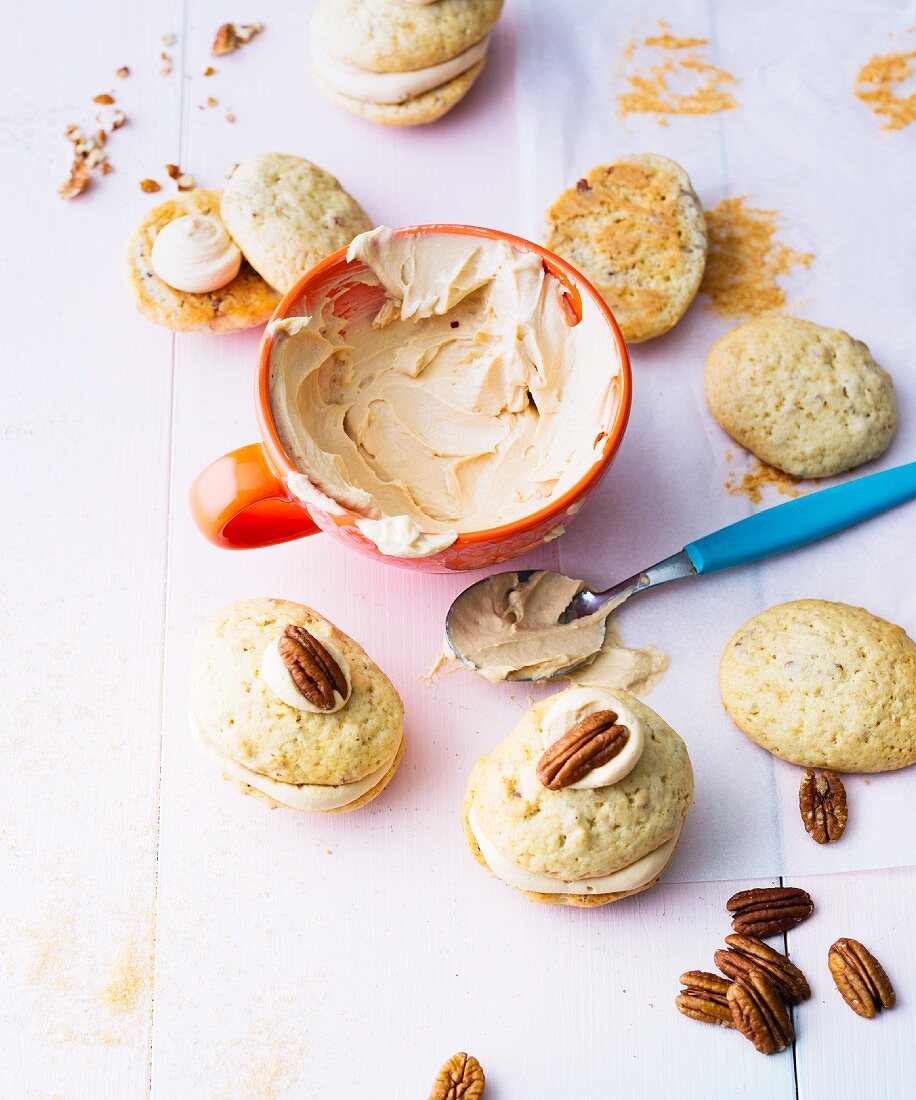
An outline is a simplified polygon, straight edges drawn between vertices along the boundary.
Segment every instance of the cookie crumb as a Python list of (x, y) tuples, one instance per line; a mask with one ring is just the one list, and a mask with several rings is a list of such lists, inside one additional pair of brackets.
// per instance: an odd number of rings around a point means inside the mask
[(173, 71), (173, 60), (170, 55), (161, 51), (160, 58), (162, 65), (160, 69), (160, 75), (167, 76)]
[(226, 111), (225, 118), (228, 123), (235, 123), (236, 119), (235, 114), (231, 111)]
[(618, 95), (619, 113), (624, 117), (636, 113), (655, 114), (661, 125), (667, 125), (669, 116), (704, 115), (737, 108), (739, 104), (728, 89), (738, 81), (732, 74), (708, 62), (703, 49), (709, 44), (707, 39), (698, 37), (678, 37), (668, 32), (663, 21), (658, 22), (662, 33), (647, 36), (639, 45), (632, 38), (622, 50), (621, 61), (632, 62), (638, 48), (645, 64), (642, 70), (632, 70), (625, 75), (630, 89)]
[(207, 66), (204, 70), (202, 75), (205, 77), (209, 77), (215, 74), (218, 71), (212, 66)]
[(708, 296), (707, 308), (722, 317), (737, 318), (760, 315), (782, 309), (786, 304), (786, 294), (776, 279), (798, 267), (808, 268), (814, 259), (814, 254), (800, 252), (783, 245), (776, 239), (778, 213), (773, 210), (759, 209), (746, 206), (746, 196), (722, 199), (714, 209), (706, 211), (708, 246), (706, 267), (700, 290)]
[(116, 70), (116, 77), (120, 79), (124, 79), (128, 77), (130, 73), (130, 69), (126, 66), (122, 66)]
[(93, 102), (102, 105), (111, 105), (115, 103), (114, 97), (107, 93), (104, 93), (93, 96)]
[(855, 96), (869, 107), (873, 113), (884, 119), (882, 129), (889, 131), (900, 130), (916, 121), (916, 92), (906, 95), (899, 95), (901, 87), (916, 73), (916, 51), (874, 55), (860, 70), (856, 78), (854, 89)]
[(754, 504), (760, 503), (765, 489), (771, 488), (783, 496), (795, 498), (805, 495), (809, 490), (800, 487), (803, 481), (755, 459), (748, 470), (742, 475), (732, 471), (724, 485), (730, 495), (745, 495)]

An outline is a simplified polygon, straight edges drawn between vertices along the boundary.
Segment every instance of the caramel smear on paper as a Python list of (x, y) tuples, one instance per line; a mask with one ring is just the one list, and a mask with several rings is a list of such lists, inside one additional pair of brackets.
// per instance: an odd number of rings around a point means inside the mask
[(873, 56), (859, 71), (854, 86), (854, 94), (871, 109), (873, 113), (884, 119), (882, 129), (891, 131), (900, 130), (916, 121), (916, 92), (906, 95), (899, 94), (901, 87), (916, 71), (916, 51), (908, 51)]
[(730, 472), (724, 486), (731, 495), (745, 495), (754, 504), (760, 503), (765, 489), (771, 488), (783, 496), (795, 498), (805, 495), (808, 490), (801, 487), (804, 482), (755, 459), (749, 469), (742, 474), (734, 471)]
[(708, 250), (705, 274), (700, 289), (710, 298), (706, 307), (722, 317), (739, 318), (759, 315), (784, 309), (787, 296), (777, 280), (797, 267), (809, 267), (815, 256), (811, 253), (802, 253), (780, 243), (776, 238), (779, 214), (774, 210), (758, 209), (746, 206), (746, 196), (723, 199), (714, 209), (706, 211)]
[(648, 36), (638, 44), (632, 40), (622, 51), (622, 59), (633, 67), (640, 64), (640, 69), (625, 74), (630, 89), (618, 95), (619, 112), (623, 117), (637, 113), (656, 114), (660, 123), (666, 125), (669, 116), (704, 115), (737, 108), (739, 104), (728, 88), (737, 83), (735, 76), (708, 62), (704, 48), (709, 44), (707, 39), (698, 37), (678, 37), (668, 32), (664, 23), (659, 21), (660, 33)]

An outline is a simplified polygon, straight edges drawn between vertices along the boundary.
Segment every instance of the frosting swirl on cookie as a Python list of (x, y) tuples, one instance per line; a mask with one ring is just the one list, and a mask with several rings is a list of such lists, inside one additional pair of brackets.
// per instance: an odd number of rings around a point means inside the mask
[(219, 289), (233, 280), (239, 272), (242, 259), (241, 251), (231, 238), (222, 222), (213, 216), (195, 213), (176, 218), (163, 227), (154, 240), (151, 252), (151, 261), (155, 274), (169, 286), (176, 290), (189, 293), (205, 293)]

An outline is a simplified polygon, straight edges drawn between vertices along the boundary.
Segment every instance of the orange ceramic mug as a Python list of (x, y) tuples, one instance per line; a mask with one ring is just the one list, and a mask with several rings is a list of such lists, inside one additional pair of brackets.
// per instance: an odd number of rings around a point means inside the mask
[[(540, 254), (546, 269), (561, 282), (574, 324), (582, 317), (582, 296), (590, 297), (608, 324), (608, 354), (616, 359), (615, 398), (599, 456), (570, 490), (524, 518), (488, 530), (461, 533), (448, 548), (427, 557), (398, 558), (385, 555), (356, 527), (356, 514), (332, 514), (294, 498), (285, 481), (298, 471), (280, 443), (269, 404), (269, 373), (272, 336), (266, 331), (259, 347), (255, 400), (262, 441), (239, 448), (210, 464), (193, 482), (190, 493), (191, 512), (200, 531), (214, 544), (234, 550), (274, 545), (324, 531), (350, 547), (377, 560), (428, 572), (476, 569), (501, 562), (532, 549), (569, 523), (606, 471), (622, 439), (631, 406), (631, 372), (624, 340), (610, 309), (592, 285), (567, 262), (538, 245), (501, 231), (464, 225), (430, 224), (398, 229), (395, 235), (454, 234), (502, 240), (518, 249)], [(331, 288), (347, 282), (362, 264), (347, 261), (344, 248), (322, 260), (299, 280), (277, 307), (273, 319), (306, 313)], [(354, 280), (351, 294), (358, 299), (363, 283)]]

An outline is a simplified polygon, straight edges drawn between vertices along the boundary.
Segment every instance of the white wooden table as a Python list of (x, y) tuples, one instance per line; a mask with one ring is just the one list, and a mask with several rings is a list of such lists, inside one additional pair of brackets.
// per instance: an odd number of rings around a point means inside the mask
[[(903, 1097), (913, 1090), (916, 977), (916, 871), (908, 869), (804, 878), (818, 912), (787, 939), (789, 950), (810, 976), (814, 998), (801, 1009), (795, 1051), (763, 1059), (740, 1037), (682, 1019), (672, 1007), (680, 971), (708, 965), (728, 926), (722, 903), (749, 881), (667, 885), (609, 910), (575, 912), (530, 905), (484, 873), (467, 855), (457, 814), (471, 761), (507, 731), (527, 704), (527, 692), (492, 688), (460, 674), (429, 688), (420, 678), (437, 650), (443, 613), (462, 579), (411, 576), (357, 559), (322, 539), (236, 556), (213, 549), (192, 528), (185, 502), (189, 480), (211, 457), (255, 438), (250, 379), (258, 332), (231, 338), (169, 335), (135, 315), (120, 277), (120, 250), (133, 224), (157, 197), (141, 195), (137, 181), (177, 162), (204, 186), (219, 187), (227, 165), (260, 150), (303, 154), (334, 171), (381, 222), (460, 220), (530, 233), (514, 182), (520, 169), (513, 73), (527, 44), (511, 6), (499, 30), (492, 63), (465, 106), (433, 129), (393, 134), (342, 115), (319, 99), (307, 76), (307, 11), (277, 0), (234, 11), (214, 0), (20, 5), (7, 35), (0, 110), (4, 218), (2, 280), (6, 325), (2, 402), (2, 795), (0, 799), (0, 1094), (5, 1098), (361, 1097), (421, 1100), (445, 1057), (469, 1049), (485, 1065), (490, 1100), (544, 1100), (614, 1096)], [(222, 783), (191, 745), (185, 721), (189, 646), (199, 622), (227, 600), (259, 595), (284, 596), (314, 605), (363, 642), (407, 699), (408, 755), (386, 795), (361, 813), (327, 818), (271, 812)], [(111, 90), (131, 121), (109, 141), (115, 172), (73, 204), (54, 195), (66, 165), (65, 124), (92, 119), (91, 95)], [(899, 1009), (873, 1022), (862, 1022), (842, 1005), (826, 971), (826, 947), (843, 933), (863, 940), (885, 963), (899, 991)], [(226, 18), (265, 21), (265, 34), (203, 78), (213, 31)], [(589, 548), (574, 531), (536, 558), (550, 566), (582, 559)], [(721, 798), (733, 797), (740, 778), (725, 775), (713, 785)], [(171, 76), (159, 75), (161, 49), (175, 58)]]

